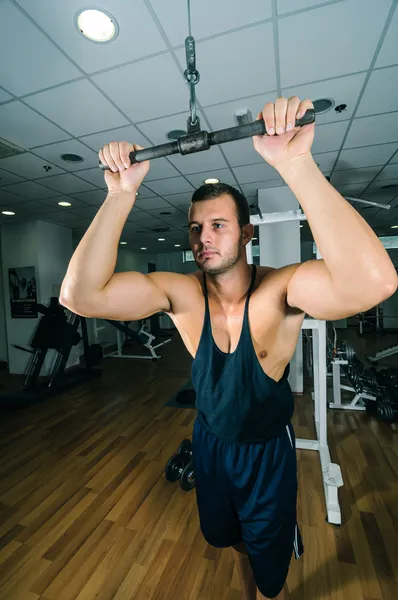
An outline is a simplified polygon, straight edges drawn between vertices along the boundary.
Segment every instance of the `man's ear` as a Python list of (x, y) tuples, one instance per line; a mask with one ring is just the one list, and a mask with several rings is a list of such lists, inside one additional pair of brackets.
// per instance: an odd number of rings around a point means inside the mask
[(244, 245), (247, 245), (251, 240), (254, 235), (254, 226), (250, 223), (249, 223), (242, 228), (242, 240)]

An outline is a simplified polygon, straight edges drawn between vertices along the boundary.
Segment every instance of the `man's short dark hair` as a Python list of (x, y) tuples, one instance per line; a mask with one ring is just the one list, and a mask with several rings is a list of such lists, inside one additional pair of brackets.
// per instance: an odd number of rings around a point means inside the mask
[(250, 209), (246, 197), (237, 189), (227, 184), (221, 182), (216, 184), (204, 184), (194, 191), (191, 201), (191, 203), (210, 199), (214, 199), (224, 194), (230, 195), (233, 199), (235, 203), (239, 224), (241, 228), (250, 223)]

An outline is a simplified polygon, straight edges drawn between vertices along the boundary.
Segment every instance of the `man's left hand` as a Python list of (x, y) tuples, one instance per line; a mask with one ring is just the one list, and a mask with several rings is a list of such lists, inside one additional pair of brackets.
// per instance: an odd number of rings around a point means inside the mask
[(288, 99), (282, 97), (277, 99), (275, 103), (267, 103), (262, 111), (258, 114), (256, 120), (264, 119), (268, 135), (253, 136), (254, 148), (269, 164), (278, 170), (290, 162), (302, 159), (311, 154), (311, 147), (314, 139), (315, 123), (309, 124), (302, 127), (295, 127), (295, 121), (303, 116), (307, 110), (314, 107), (312, 101), (308, 99), (300, 102), (299, 97), (295, 96)]

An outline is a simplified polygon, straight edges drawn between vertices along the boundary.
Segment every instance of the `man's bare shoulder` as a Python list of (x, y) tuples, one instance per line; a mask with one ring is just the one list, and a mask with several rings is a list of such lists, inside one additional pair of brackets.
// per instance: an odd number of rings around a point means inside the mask
[(271, 294), (276, 296), (283, 304), (288, 314), (304, 315), (303, 311), (289, 307), (287, 304), (287, 289), (289, 281), (299, 267), (301, 263), (295, 263), (280, 268), (266, 267), (257, 267), (259, 280), (256, 292), (256, 296), (261, 296), (264, 294)]
[(200, 277), (201, 271), (185, 274), (158, 271), (149, 274), (150, 277), (157, 286), (163, 290), (170, 302), (171, 308), (170, 314), (175, 314), (186, 311), (187, 307), (191, 305), (194, 299), (200, 297), (201, 287)]

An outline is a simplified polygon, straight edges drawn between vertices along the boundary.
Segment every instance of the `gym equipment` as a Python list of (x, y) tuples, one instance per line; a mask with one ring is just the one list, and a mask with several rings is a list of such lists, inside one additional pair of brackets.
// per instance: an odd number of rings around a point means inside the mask
[[(138, 332), (129, 327), (127, 324), (120, 321), (104, 319), (104, 321), (117, 329), (117, 350), (108, 353), (104, 353), (104, 357), (119, 358), (142, 359), (156, 361), (163, 357), (155, 351), (160, 347), (170, 342), (172, 338), (168, 338), (154, 346), (155, 336), (150, 333), (149, 332), (144, 319)], [(140, 355), (123, 353), (123, 348), (124, 344), (127, 339), (132, 339), (148, 350), (148, 354), (144, 354)], [(98, 333), (105, 328), (104, 327), (98, 326), (97, 319), (94, 319), (94, 333), (97, 344), (99, 340)], [(110, 343), (103, 346), (113, 346), (115, 345)], [(121, 333), (124, 333), (124, 340), (122, 337)]]
[(358, 332), (360, 336), (370, 332), (379, 335), (384, 335), (383, 308), (378, 305), (366, 312), (359, 313), (357, 316), (358, 322)]
[[(317, 451), (320, 458), (323, 480), (327, 517), (328, 523), (341, 525), (341, 513), (338, 496), (338, 488), (344, 485), (343, 479), (339, 465), (331, 461), (327, 437), (327, 364), (326, 321), (309, 318), (303, 320), (302, 330), (312, 330), (313, 373), (314, 389), (312, 396), (314, 403), (314, 417), (316, 433), (316, 440), (296, 439), (296, 448)], [(302, 210), (278, 212), (261, 215), (251, 215), (250, 222), (259, 226), (273, 222), (279, 222), (295, 220), (307, 220)], [(253, 261), (252, 248), (252, 242), (246, 245), (247, 261), (250, 265)], [(318, 248), (317, 250), (317, 258), (321, 258)]]
[[(211, 146), (267, 133), (264, 121), (261, 120), (213, 132), (201, 131), (200, 120), (197, 114), (195, 87), (200, 79), (200, 74), (196, 67), (195, 39), (191, 34), (191, 25), (190, 4), (188, 0), (188, 14), (189, 34), (185, 41), (186, 61), (187, 67), (184, 73), (184, 78), (190, 87), (190, 116), (187, 121), (187, 135), (179, 137), (176, 141), (131, 152), (129, 156), (132, 164), (175, 154), (184, 155), (208, 150)], [(295, 126), (300, 127), (315, 122), (315, 109), (309, 109), (301, 119), (296, 120)], [(98, 166), (103, 170), (111, 170), (100, 161)]]
[[(177, 141), (150, 147), (140, 150), (131, 152), (129, 156), (132, 164), (175, 154), (185, 155), (207, 150), (212, 146), (267, 133), (264, 121), (260, 120), (246, 124), (212, 132), (197, 130), (199, 123), (199, 117), (195, 117), (197, 125), (193, 133), (189, 118), (188, 120), (188, 135), (179, 137)], [(296, 120), (295, 127), (302, 127), (315, 121), (315, 111), (309, 108), (301, 119)], [(111, 170), (108, 166), (100, 162), (99, 166), (103, 170)]]
[[(59, 304), (57, 297), (52, 297), (48, 307), (42, 304), (37, 305), (38, 312), (43, 314), (32, 337), (29, 348), (14, 344), (17, 349), (33, 354), (28, 364), (22, 390), (0, 395), (0, 406), (10, 408), (18, 408), (28, 406), (49, 396), (65, 390), (72, 386), (101, 375), (101, 370), (93, 368), (99, 364), (102, 358), (102, 348), (96, 344), (89, 346), (88, 340), (86, 319), (69, 311), (69, 319), (66, 313), (66, 309)], [(74, 367), (67, 372), (65, 370), (72, 347), (83, 341), (84, 352), (82, 356), (84, 366)], [(50, 374), (46, 381), (39, 383), (38, 379), (49, 349), (55, 349), (57, 354)], [(81, 333), (77, 330), (81, 327)]]
[(192, 442), (188, 439), (184, 439), (181, 443), (177, 452), (169, 460), (165, 469), (165, 476), (168, 481), (173, 482), (180, 480), (180, 487), (185, 491), (191, 491), (195, 486), (195, 476), (192, 459)]
[(368, 354), (367, 358), (370, 362), (374, 363), (382, 359), (393, 355), (398, 353), (398, 345), (396, 345), (383, 350), (378, 352), (373, 356), (369, 356)]

